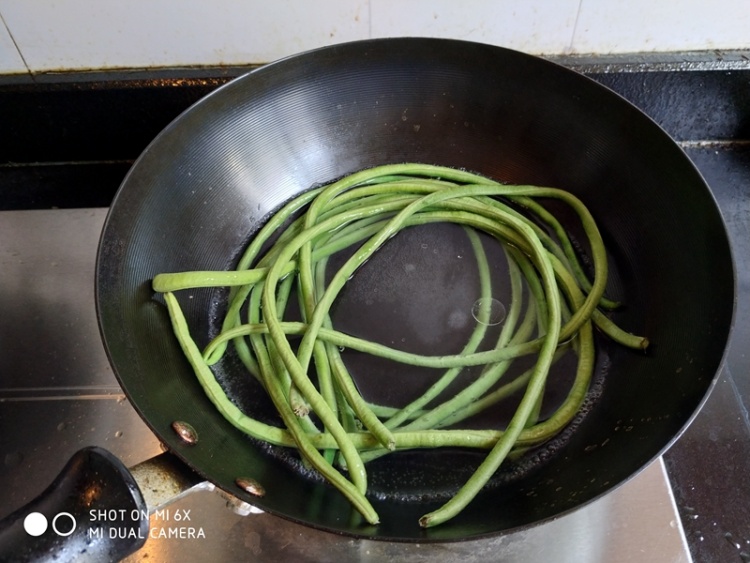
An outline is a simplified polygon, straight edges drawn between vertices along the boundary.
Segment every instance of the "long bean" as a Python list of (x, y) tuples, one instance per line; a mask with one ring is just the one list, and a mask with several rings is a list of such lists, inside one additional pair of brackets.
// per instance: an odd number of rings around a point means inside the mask
[[(151, 283), (156, 292), (163, 293), (177, 339), (210, 400), (231, 424), (253, 437), (279, 446), (297, 448), (305, 461), (348, 498), (370, 524), (379, 519), (368, 500), (366, 461), (406, 449), (458, 446), (489, 450), (478, 469), (445, 505), (420, 519), (420, 526), (434, 526), (457, 516), (475, 497), (510, 454), (517, 455), (556, 436), (576, 415), (589, 388), (595, 357), (593, 327), (623, 346), (642, 350), (649, 340), (621, 329), (599, 309), (614, 309), (619, 303), (605, 296), (608, 269), (606, 249), (594, 219), (580, 200), (562, 189), (524, 185), (506, 185), (463, 170), (408, 162), (363, 170), (329, 184), (306, 191), (283, 206), (256, 234), (232, 272), (207, 271), (160, 273)], [(419, 355), (345, 334), (335, 328), (329, 312), (341, 290), (360, 267), (401, 229), (447, 221), (462, 225), (468, 234), (479, 272), (479, 295), (486, 300), (492, 293), (487, 260), (478, 232), (497, 240), (507, 257), (512, 294), (508, 318), (490, 349), (483, 349), (486, 325), (476, 325), (460, 353), (448, 355)], [(356, 350), (404, 364), (445, 370), (421, 395), (402, 408), (370, 404), (361, 396), (339, 348)], [(242, 362), (260, 383), (279, 413), (281, 427), (261, 423), (238, 409), (215, 380), (211, 367), (224, 356), (231, 342)], [(190, 335), (186, 319), (173, 292), (191, 288), (230, 287), (227, 310), (219, 333), (201, 352)], [(577, 357), (576, 375), (566, 398), (545, 420), (538, 420), (550, 367), (572, 348)], [(539, 202), (539, 198), (554, 198), (574, 211), (580, 222), (592, 266), (592, 277), (587, 276), (563, 224)], [(505, 429), (467, 430), (452, 427), (515, 393), (521, 393), (521, 400)], [(463, 369), (473, 366), (485, 366), (475, 379), (447, 398), (445, 391)], [(518, 357), (536, 355), (533, 365), (508, 383), (496, 385)], [(340, 268), (327, 279), (328, 258), (347, 248), (355, 249)], [(301, 321), (284, 320), (293, 285), (297, 290)], [(330, 463), (335, 458), (345, 474)]]

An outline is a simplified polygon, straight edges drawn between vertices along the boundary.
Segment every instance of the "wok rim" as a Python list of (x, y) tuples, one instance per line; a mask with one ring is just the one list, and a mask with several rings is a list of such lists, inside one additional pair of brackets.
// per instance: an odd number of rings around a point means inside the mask
[[(97, 249), (95, 291), (96, 314), (101, 337), (110, 365), (125, 394), (140, 417), (163, 444), (189, 468), (227, 492), (274, 515), (323, 531), (369, 540), (416, 543), (466, 541), (515, 533), (542, 525), (577, 511), (610, 494), (632, 480), (674, 445), (699, 415), (725, 369), (729, 347), (734, 331), (737, 307), (737, 270), (735, 254), (726, 224), (713, 192), (701, 173), (679, 144), (653, 119), (620, 94), (584, 75), (553, 61), (500, 46), (455, 39), (400, 37), (360, 40), (321, 47), (290, 55), (249, 71), (216, 88), (183, 111), (148, 144), (127, 172), (108, 210)], [(650, 122), (649, 126), (667, 138), (680, 153), (713, 202), (715, 214), (719, 217), (723, 236), (729, 252), (732, 283), (732, 302), (722, 355), (714, 373), (702, 397), (678, 432), (653, 456), (637, 470), (608, 489), (572, 508), (559, 512), (553, 516), (530, 523), (474, 536), (451, 538), (409, 537), (384, 537), (377, 533), (372, 535), (331, 528), (299, 519), (266, 506), (256, 498), (244, 495), (236, 489), (230, 490), (218, 483), (192, 460), (189, 449), (181, 447), (175, 438), (153, 424), (153, 417), (134, 396), (129, 388), (132, 378), (123, 375), (114, 358), (107, 337), (106, 321), (103, 317), (101, 298), (101, 271), (105, 266), (105, 255), (106, 238), (113, 216), (118, 213), (118, 205), (133, 175), (141, 163), (169, 132), (179, 127), (185, 115), (192, 113), (239, 82), (250, 80), (258, 74), (270, 72), (280, 65), (306, 57), (360, 46), (404, 43), (405, 42), (435, 43), (456, 45), (477, 45), (523, 57), (576, 76), (615, 97)]]

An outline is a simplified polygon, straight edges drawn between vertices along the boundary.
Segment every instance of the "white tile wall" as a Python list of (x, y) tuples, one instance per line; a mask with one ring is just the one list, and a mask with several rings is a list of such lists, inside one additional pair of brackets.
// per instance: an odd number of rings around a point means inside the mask
[(581, 7), (573, 43), (576, 51), (581, 53), (614, 52), (664, 51), (716, 49), (750, 49), (750, 1), (740, 0), (581, 0)]
[(12, 38), (1, 17), (0, 18), (0, 73), (18, 73), (25, 72), (26, 68), (22, 59), (14, 43)]
[(570, 50), (580, 0), (536, 0), (532, 1), (506, 0), (407, 0), (371, 0), (371, 36), (376, 37), (401, 36), (429, 36), (462, 39), (495, 44), (527, 52), (539, 53), (564, 53)]
[(367, 3), (344, 0), (310, 2), (306, 0), (182, 0), (1, 0), (0, 12), (17, 43), (29, 68), (35, 71), (80, 68), (138, 67), (184, 65), (233, 64), (265, 62), (300, 51), (331, 43), (365, 37), (368, 33)]
[(744, 0), (288, 0), (0, 0), (0, 73), (39, 72), (53, 70), (262, 63), (308, 49), (348, 40), (404, 35), (450, 37), (497, 44), (536, 54), (603, 53), (721, 49), (750, 49), (750, 2)]

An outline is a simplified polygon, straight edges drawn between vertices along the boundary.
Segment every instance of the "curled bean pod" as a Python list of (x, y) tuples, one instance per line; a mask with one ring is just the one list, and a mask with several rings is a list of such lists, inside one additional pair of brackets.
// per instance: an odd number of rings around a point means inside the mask
[[(174, 331), (204, 390), (225, 418), (243, 432), (276, 445), (297, 448), (304, 460), (347, 497), (370, 524), (379, 521), (367, 498), (367, 475), (365, 462), (397, 450), (454, 446), (486, 449), (488, 453), (479, 468), (444, 506), (422, 517), (420, 525), (430, 527), (452, 519), (471, 502), (508, 456), (552, 439), (575, 417), (587, 392), (595, 363), (594, 326), (619, 344), (641, 350), (649, 345), (645, 338), (625, 332), (600, 310), (618, 306), (604, 295), (607, 282), (607, 255), (598, 227), (583, 203), (570, 193), (555, 188), (504, 184), (462, 170), (421, 164), (396, 164), (360, 171), (328, 185), (309, 190), (286, 204), (259, 230), (232, 272), (196, 271), (157, 274), (152, 283), (154, 290), (164, 294)], [(481, 295), (486, 298), (492, 294), (487, 258), (477, 234), (482, 233), (500, 242), (507, 258), (512, 296), (508, 318), (492, 348), (480, 351), (486, 330), (480, 322), (459, 354), (429, 356), (402, 351), (342, 333), (334, 327), (329, 311), (348, 279), (391, 238), (404, 228), (449, 221), (464, 226), (475, 256)], [(338, 349), (344, 347), (407, 364), (445, 370), (421, 395), (402, 408), (370, 404), (361, 396)], [(238, 410), (214, 378), (210, 367), (222, 358), (231, 342), (245, 366), (260, 382), (278, 410), (282, 426), (265, 425)], [(187, 288), (231, 287), (227, 309), (220, 332), (202, 352), (193, 341), (174, 292)], [(538, 417), (550, 367), (572, 349), (577, 357), (576, 374), (564, 402), (542, 421)], [(579, 218), (592, 264), (592, 277), (586, 275), (567, 233), (556, 217), (540, 204), (539, 198), (555, 199), (571, 208)], [(506, 427), (471, 430), (454, 428), (466, 419), (515, 393), (521, 393), (521, 400)], [(450, 397), (443, 397), (445, 390), (465, 368), (485, 366), (476, 378)], [(534, 364), (513, 380), (500, 385), (502, 377), (517, 357), (534, 356)], [(295, 280), (303, 320), (294, 322), (283, 319)], [(355, 251), (326, 282), (329, 256), (352, 246)], [(333, 459), (349, 474), (342, 473), (332, 463)], [(296, 348), (289, 338), (299, 339)]]

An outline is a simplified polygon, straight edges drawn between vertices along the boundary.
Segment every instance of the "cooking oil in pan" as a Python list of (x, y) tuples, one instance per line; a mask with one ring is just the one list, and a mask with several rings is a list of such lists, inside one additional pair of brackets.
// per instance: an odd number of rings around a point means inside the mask
[[(405, 228), (386, 243), (348, 280), (331, 309), (332, 322), (337, 330), (405, 351), (426, 355), (460, 354), (478, 323), (485, 325), (486, 335), (478, 350), (493, 348), (507, 316), (512, 298), (506, 255), (497, 240), (483, 234), (479, 235), (489, 263), (492, 291), (490, 297), (482, 297), (476, 258), (465, 229), (449, 222)], [(449, 497), (468, 478), (484, 457), (484, 451), (453, 450), (401, 452), (369, 463), (370, 491), (375, 497), (420, 500), (428, 493), (432, 498)], [(400, 408), (418, 398), (444, 371), (401, 364), (344, 348), (341, 355), (364, 398), (372, 403)], [(599, 354), (597, 372), (586, 402), (574, 421), (556, 438), (519, 459), (507, 462), (488, 485), (493, 487), (519, 479), (550, 459), (568, 440), (596, 402), (608, 363), (604, 355)], [(217, 378), (240, 408), (265, 422), (279, 424), (278, 415), (253, 378), (233, 376), (244, 369), (232, 353), (216, 365)], [(548, 416), (564, 401), (575, 373), (575, 356), (571, 353), (553, 366), (549, 376), (540, 418)], [(496, 406), (455, 425), (464, 428), (505, 428), (521, 398), (522, 390)], [(321, 479), (303, 464), (294, 450), (262, 444), (263, 448), (315, 481)], [(444, 401), (476, 379), (483, 368), (479, 366), (464, 369), (451, 385), (428, 406)], [(500, 381), (507, 384), (533, 364), (533, 357), (518, 359)], [(330, 257), (328, 267), (330, 277), (356, 249), (351, 248)], [(292, 305), (287, 312), (290, 320), (299, 319), (299, 311)], [(226, 293), (219, 291), (211, 301), (225, 303)], [(209, 316), (214, 319), (223, 318), (218, 304)], [(523, 303), (531, 299), (528, 289), (523, 287)]]
[(477, 323), (483, 324), (489, 326), (493, 326), (501, 324), (505, 319), (507, 315), (506, 307), (497, 299), (493, 297), (487, 298), (480, 298), (472, 305), (472, 316)]

